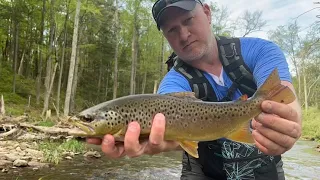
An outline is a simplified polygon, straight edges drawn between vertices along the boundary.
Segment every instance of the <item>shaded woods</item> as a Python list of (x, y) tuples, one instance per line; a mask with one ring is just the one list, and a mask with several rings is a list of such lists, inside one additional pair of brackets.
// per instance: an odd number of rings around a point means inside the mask
[[(152, 0), (87, 0), (44, 0), (40, 1), (32, 0), (27, 1), (17, 0), (8, 1), (0, 0), (0, 94), (3, 94), (8, 108), (6, 114), (19, 114), (35, 110), (44, 117), (48, 109), (55, 115), (70, 115), (100, 102), (130, 94), (149, 93), (155, 92), (166, 71), (165, 62), (172, 51), (168, 44), (157, 29), (151, 15)], [(319, 107), (320, 99), (320, 65), (319, 37), (320, 31), (319, 22), (315, 22), (308, 27), (300, 27), (295, 16), (295, 20), (291, 20), (285, 25), (277, 27), (268, 32), (269, 38), (278, 44), (284, 52), (289, 63), (293, 65), (292, 73), (299, 100), (305, 109), (311, 106)], [(235, 31), (241, 32), (243, 36), (248, 36), (252, 33), (263, 30), (269, 22), (263, 18), (263, 11), (246, 11), (235, 20), (229, 19), (230, 13), (227, 7), (223, 7), (216, 3), (211, 3), (212, 12), (213, 31), (218, 35), (234, 36)]]

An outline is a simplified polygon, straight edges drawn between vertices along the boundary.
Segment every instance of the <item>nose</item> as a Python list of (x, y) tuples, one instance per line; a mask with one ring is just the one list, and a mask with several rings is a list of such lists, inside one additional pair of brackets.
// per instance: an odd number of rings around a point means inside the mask
[(180, 37), (181, 41), (185, 42), (185, 40), (186, 42), (191, 34), (188, 28), (189, 27), (184, 26), (182, 28), (181, 26), (180, 33)]

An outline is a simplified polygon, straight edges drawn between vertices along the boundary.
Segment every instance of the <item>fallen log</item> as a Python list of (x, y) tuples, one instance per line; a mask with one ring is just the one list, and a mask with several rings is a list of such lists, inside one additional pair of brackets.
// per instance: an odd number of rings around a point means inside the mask
[(7, 137), (18, 132), (20, 130), (17, 128), (13, 128), (15, 129), (11, 129), (10, 131), (2, 133), (0, 133), (0, 139), (3, 138)]
[(68, 135), (70, 130), (70, 128), (65, 128), (51, 127), (37, 126), (30, 124), (24, 123), (20, 123), (19, 126), (23, 128), (31, 128), (38, 131), (49, 134), (63, 134)]

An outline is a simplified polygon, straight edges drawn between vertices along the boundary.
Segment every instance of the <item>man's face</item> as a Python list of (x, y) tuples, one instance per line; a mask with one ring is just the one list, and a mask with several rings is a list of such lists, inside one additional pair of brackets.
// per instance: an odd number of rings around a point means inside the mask
[(162, 29), (164, 35), (168, 41), (170, 45), (178, 56), (185, 61), (190, 62), (194, 60), (199, 59), (209, 50), (209, 44), (211, 41), (211, 30), (210, 26), (211, 18), (210, 9), (208, 5), (201, 6), (198, 3), (193, 11), (186, 11), (179, 8), (173, 7), (168, 8), (164, 13), (161, 19), (161, 24), (160, 28)]

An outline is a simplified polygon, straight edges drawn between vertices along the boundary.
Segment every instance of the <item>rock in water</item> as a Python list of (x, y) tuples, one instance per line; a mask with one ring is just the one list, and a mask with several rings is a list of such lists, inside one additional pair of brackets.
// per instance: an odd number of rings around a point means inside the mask
[(24, 167), (28, 165), (28, 162), (25, 160), (18, 159), (14, 161), (13, 164), (14, 166), (19, 167)]

